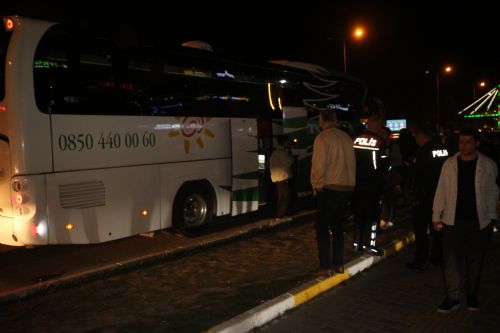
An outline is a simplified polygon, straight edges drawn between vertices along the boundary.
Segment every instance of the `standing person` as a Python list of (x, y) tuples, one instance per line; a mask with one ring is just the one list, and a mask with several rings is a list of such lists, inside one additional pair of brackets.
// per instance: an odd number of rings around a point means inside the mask
[(491, 239), (493, 231), (492, 219), (496, 219), (497, 215), (496, 206), (499, 191), (496, 183), (497, 167), (494, 161), (478, 152), (479, 134), (477, 129), (469, 127), (461, 130), (459, 136), (459, 152), (444, 163), (435, 195), (433, 207), (433, 227), (437, 230), (442, 230), (443, 236), (444, 262), (443, 268), (446, 297), (442, 304), (438, 307), (438, 312), (447, 313), (458, 308), (460, 303), (459, 298), (463, 285), (467, 294), (467, 305), (469, 310), (479, 310), (478, 293), (480, 281), (480, 272), (482, 267), (484, 255)]
[(442, 133), (441, 138), (442, 143), (443, 143), (450, 154), (450, 157), (458, 152), (458, 137), (454, 132), (452, 128), (448, 126), (442, 126), (441, 129)]
[(380, 222), (380, 230), (386, 230), (392, 228), (394, 225), (394, 218), (396, 206), (396, 188), (400, 183), (401, 176), (400, 171), (403, 162), (402, 157), (398, 143), (395, 141), (391, 141), (390, 137), (392, 132), (388, 127), (383, 127), (381, 134), (386, 146), (386, 155), (390, 162), (390, 168), (384, 175), (383, 183), (382, 202), (382, 210)]
[(280, 218), (287, 214), (290, 202), (291, 195), (290, 194), (290, 180), (293, 176), (292, 171), (292, 167), (294, 160), (294, 158), (289, 151), (289, 138), (285, 135), (281, 135), (277, 137), (277, 145), (276, 149), (272, 154), (270, 158), (270, 166), (271, 180), (275, 185), (277, 217)]
[(401, 180), (401, 188), (405, 204), (410, 204), (412, 201), (413, 179), (410, 172), (410, 167), (413, 163), (416, 151), (418, 147), (416, 143), (415, 139), (413, 135), (407, 128), (400, 129), (400, 135), (398, 139), (398, 143), (399, 145), (403, 163), (400, 168)]
[(389, 168), (389, 160), (385, 154), (385, 143), (381, 137), (381, 133), (384, 122), (380, 115), (373, 115), (368, 118), (367, 128), (362, 134), (355, 138), (353, 146), (354, 146), (356, 161), (356, 181), (354, 207), (356, 214), (356, 229), (354, 246), (357, 251), (366, 251), (371, 254), (382, 256), (383, 250), (375, 246), (377, 230), (380, 217), (380, 207), (381, 191), (383, 184), (383, 178), (385, 173)]
[[(414, 191), (415, 201), (412, 208), (412, 217), (415, 236), (415, 253), (413, 261), (406, 263), (406, 267), (410, 269), (425, 270), (428, 268), (428, 261), (437, 265), (441, 264), (442, 260), (442, 249), (441, 234), (432, 229), (432, 209), (434, 196), (443, 164), (448, 157), (448, 151), (438, 138), (436, 138), (432, 129), (427, 127), (416, 128), (415, 135), (416, 144), (420, 147), (415, 154), (415, 159), (411, 168), (414, 179)], [(431, 245), (429, 250), (429, 241), (428, 230), (430, 230)]]
[[(351, 138), (347, 133), (335, 127), (337, 122), (336, 113), (331, 110), (321, 110), (319, 117), (319, 124), (322, 131), (315, 139), (313, 151), (311, 171), (311, 183), (313, 190), (317, 197), (318, 211), (318, 216), (315, 224), (318, 253), (320, 264), (319, 268), (315, 269), (311, 274), (321, 276), (328, 276), (332, 274), (332, 270), (338, 273), (344, 273), (344, 246), (343, 217), (351, 194), (354, 189), (356, 164)], [(330, 231), (334, 235), (330, 240)]]

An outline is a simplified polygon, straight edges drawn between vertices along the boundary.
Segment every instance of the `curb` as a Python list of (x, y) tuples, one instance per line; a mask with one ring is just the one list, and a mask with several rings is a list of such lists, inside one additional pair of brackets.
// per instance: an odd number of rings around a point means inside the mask
[(384, 256), (376, 257), (368, 254), (364, 254), (347, 263), (344, 274), (336, 274), (330, 277), (318, 278), (306, 283), (291, 291), (268, 301), (209, 329), (204, 333), (237, 333), (248, 332), (271, 321), (285, 313), (285, 312), (309, 301), (315, 297), (327, 291), (390, 256), (398, 252), (415, 241), (414, 233), (411, 232), (406, 235), (393, 241), (384, 248)]

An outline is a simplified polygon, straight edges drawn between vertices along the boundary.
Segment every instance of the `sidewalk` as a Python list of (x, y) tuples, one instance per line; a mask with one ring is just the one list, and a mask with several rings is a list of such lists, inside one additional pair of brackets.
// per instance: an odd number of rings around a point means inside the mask
[[(498, 332), (500, 323), (500, 285), (497, 280), (500, 275), (500, 236), (497, 232), (494, 236), (491, 248), (486, 259), (480, 296), (480, 312), (468, 311), (463, 298), (461, 309), (449, 314), (441, 314), (435, 310), (443, 299), (443, 287), (441, 267), (432, 266), (426, 271), (416, 271), (405, 268), (404, 263), (412, 259), (413, 249), (402, 251), (374, 267), (367, 273), (348, 281), (294, 310), (287, 312), (281, 317), (256, 330), (263, 333), (284, 332), (300, 333), (305, 332), (472, 332)], [(305, 290), (325, 291), (327, 285), (335, 284), (349, 277), (338, 275), (328, 279), (315, 281), (309, 286), (304, 286)], [(228, 327), (226, 322), (224, 327), (220, 324), (209, 332), (244, 332), (246, 328), (239, 330), (236, 326)], [(296, 290), (288, 294), (296, 298), (301, 293)], [(356, 263), (350, 263), (349, 274), (356, 267)], [(233, 324), (239, 320), (241, 325), (244, 316), (233, 319)], [(268, 316), (267, 323), (273, 319)]]

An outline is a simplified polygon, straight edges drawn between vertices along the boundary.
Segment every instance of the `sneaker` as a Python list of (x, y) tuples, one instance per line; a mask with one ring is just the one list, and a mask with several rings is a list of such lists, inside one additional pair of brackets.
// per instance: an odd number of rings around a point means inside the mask
[(384, 254), (384, 250), (379, 248), (375, 246), (366, 246), (362, 248), (364, 249), (363, 250), (368, 253), (377, 256), (383, 256)]
[(477, 296), (474, 294), (472, 294), (467, 296), (467, 306), (468, 310), (473, 311), (479, 311), (479, 307), (478, 300)]
[(386, 221), (382, 219), (380, 222), (380, 229), (383, 230), (387, 230), (393, 227), (394, 227), (394, 223), (390, 221)]
[(437, 309), (438, 312), (443, 313), (449, 313), (459, 308), (460, 304), (459, 300), (454, 300), (447, 297)]
[(417, 270), (426, 270), (428, 269), (428, 265), (424, 262), (422, 262), (414, 260), (414, 261), (409, 262), (405, 264), (406, 267), (410, 269)]
[(362, 252), (364, 247), (365, 246), (358, 245), (357, 243), (353, 243), (353, 247), (355, 252)]
[(333, 273), (331, 269), (327, 269), (319, 267), (309, 272), (310, 275), (321, 277), (329, 277), (333, 275)]
[(343, 274), (344, 272), (344, 265), (332, 265), (332, 270), (339, 274)]

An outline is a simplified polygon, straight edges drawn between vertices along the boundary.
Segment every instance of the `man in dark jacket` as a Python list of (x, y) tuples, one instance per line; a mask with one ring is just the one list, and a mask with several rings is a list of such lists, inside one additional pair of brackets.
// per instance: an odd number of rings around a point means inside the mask
[[(415, 237), (415, 255), (413, 261), (406, 263), (406, 267), (413, 269), (426, 270), (428, 261), (434, 264), (440, 264), (442, 261), (442, 247), (441, 234), (435, 231), (432, 227), (432, 208), (434, 196), (442, 166), (444, 162), (448, 157), (448, 151), (438, 138), (435, 138), (432, 128), (422, 127), (415, 130), (415, 138), (417, 143), (420, 148), (416, 151), (414, 163), (412, 167), (414, 178), (414, 186), (415, 202), (413, 208), (413, 221)], [(430, 229), (430, 235), (432, 242), (430, 249), (429, 248), (428, 229)]]
[(375, 242), (380, 216), (380, 200), (384, 174), (388, 171), (390, 163), (389, 159), (384, 154), (386, 150), (384, 141), (380, 135), (384, 122), (380, 115), (373, 115), (368, 119), (367, 130), (354, 139), (354, 147), (356, 158), (356, 180), (354, 204), (356, 215), (356, 230), (354, 247), (359, 251), (363, 250), (375, 255), (383, 255), (383, 251), (375, 246)]

